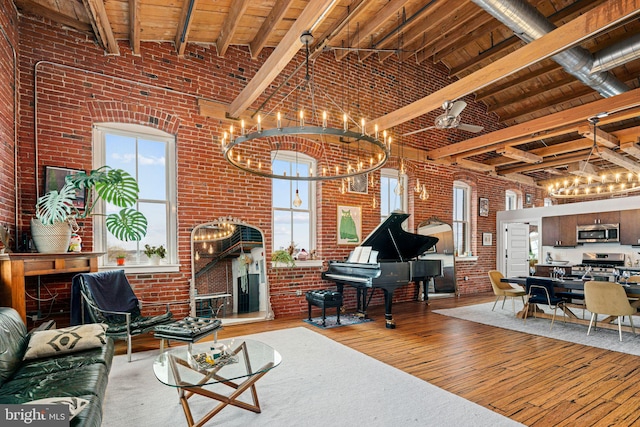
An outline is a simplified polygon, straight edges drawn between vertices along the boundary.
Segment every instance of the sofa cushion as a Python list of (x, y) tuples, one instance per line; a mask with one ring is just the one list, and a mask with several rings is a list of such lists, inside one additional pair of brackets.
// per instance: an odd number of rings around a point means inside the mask
[(22, 361), (27, 341), (27, 332), (26, 327), (17, 311), (12, 308), (4, 307), (0, 307), (0, 386), (11, 377)]
[(16, 370), (12, 378), (13, 380), (22, 378), (35, 376), (73, 369), (97, 363), (103, 364), (110, 370), (114, 352), (114, 344), (112, 338), (107, 338), (107, 344), (98, 348), (90, 349), (78, 352), (46, 358), (42, 358), (27, 360)]
[(102, 399), (108, 382), (108, 371), (105, 365), (99, 363), (78, 368), (71, 371), (66, 370), (32, 377), (26, 377), (5, 382), (0, 389), (0, 403), (19, 404), (25, 403), (33, 400), (51, 397), (80, 397), (84, 395), (95, 395)]
[(86, 325), (74, 326), (67, 328), (37, 331), (31, 335), (26, 352), (24, 356), (24, 360), (53, 356), (69, 353), (102, 346), (106, 344), (105, 326), (101, 324), (90, 324)]

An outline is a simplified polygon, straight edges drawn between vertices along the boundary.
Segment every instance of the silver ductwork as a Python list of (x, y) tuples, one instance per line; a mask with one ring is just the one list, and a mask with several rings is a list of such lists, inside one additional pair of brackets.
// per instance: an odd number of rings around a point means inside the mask
[[(471, 0), (476, 4), (508, 27), (519, 37), (526, 42), (538, 39), (557, 28), (554, 24), (548, 21), (546, 17), (524, 0)], [(550, 57), (577, 79), (597, 91), (604, 97), (611, 97), (625, 92), (630, 89), (627, 85), (608, 72), (602, 72), (592, 73), (594, 58), (588, 50), (580, 47), (574, 47)]]
[(599, 51), (594, 56), (594, 63), (591, 69), (592, 73), (607, 71), (611, 69), (629, 62), (636, 59), (640, 58), (640, 34), (635, 34), (629, 38)]

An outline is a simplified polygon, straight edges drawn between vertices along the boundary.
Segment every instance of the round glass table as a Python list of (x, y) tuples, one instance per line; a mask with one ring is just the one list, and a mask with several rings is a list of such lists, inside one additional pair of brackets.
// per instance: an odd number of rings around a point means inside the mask
[[(232, 405), (257, 413), (261, 413), (255, 383), (270, 370), (279, 365), (281, 361), (281, 355), (273, 348), (259, 341), (239, 338), (202, 343), (191, 346), (183, 346), (166, 351), (156, 357), (153, 366), (155, 377), (165, 385), (177, 388), (180, 400), (189, 426), (201, 426), (228, 405)], [(201, 395), (219, 402), (214, 408), (198, 421), (194, 421), (189, 404), (188, 399), (195, 394)], [(233, 389), (230, 394), (224, 394), (204, 387), (215, 384), (222, 384)], [(237, 400), (239, 396), (251, 388), (252, 403)]]

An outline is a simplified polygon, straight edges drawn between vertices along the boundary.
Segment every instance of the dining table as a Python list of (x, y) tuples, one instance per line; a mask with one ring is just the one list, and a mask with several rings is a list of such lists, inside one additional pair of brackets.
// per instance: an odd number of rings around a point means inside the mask
[[(577, 308), (582, 309), (586, 309), (584, 302), (584, 283), (589, 280), (583, 280), (578, 277), (571, 277), (562, 279), (549, 277), (531, 276), (539, 279), (553, 282), (555, 292), (562, 292), (567, 303), (560, 306), (565, 315), (564, 320), (568, 322), (586, 325), (589, 325), (589, 319), (577, 315), (574, 311)], [(636, 283), (623, 283), (617, 283), (624, 288), (631, 305), (637, 309), (640, 308), (640, 284)], [(546, 313), (531, 304), (525, 312), (525, 308), (517, 313), (516, 317), (523, 318), (531, 316), (536, 309), (536, 316), (550, 319), (553, 317), (551, 313)], [(500, 280), (503, 282), (519, 285), (526, 289), (526, 281), (527, 277), (523, 276), (507, 277)], [(617, 324), (612, 324), (618, 316), (609, 316), (606, 318), (598, 321), (598, 326), (610, 329), (617, 329)], [(623, 330), (631, 331), (631, 327), (623, 326)], [(576, 293), (576, 298), (571, 298), (569, 293)]]

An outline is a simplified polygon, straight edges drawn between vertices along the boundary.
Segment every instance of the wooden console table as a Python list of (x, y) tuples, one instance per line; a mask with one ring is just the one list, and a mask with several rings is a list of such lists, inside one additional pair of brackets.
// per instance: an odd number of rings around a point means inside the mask
[(103, 253), (77, 252), (50, 254), (32, 253), (20, 253), (0, 254), (0, 305), (13, 307), (21, 316), (26, 324), (25, 278), (31, 276), (39, 276), (69, 273), (94, 272), (98, 270), (98, 263), (97, 259)]

